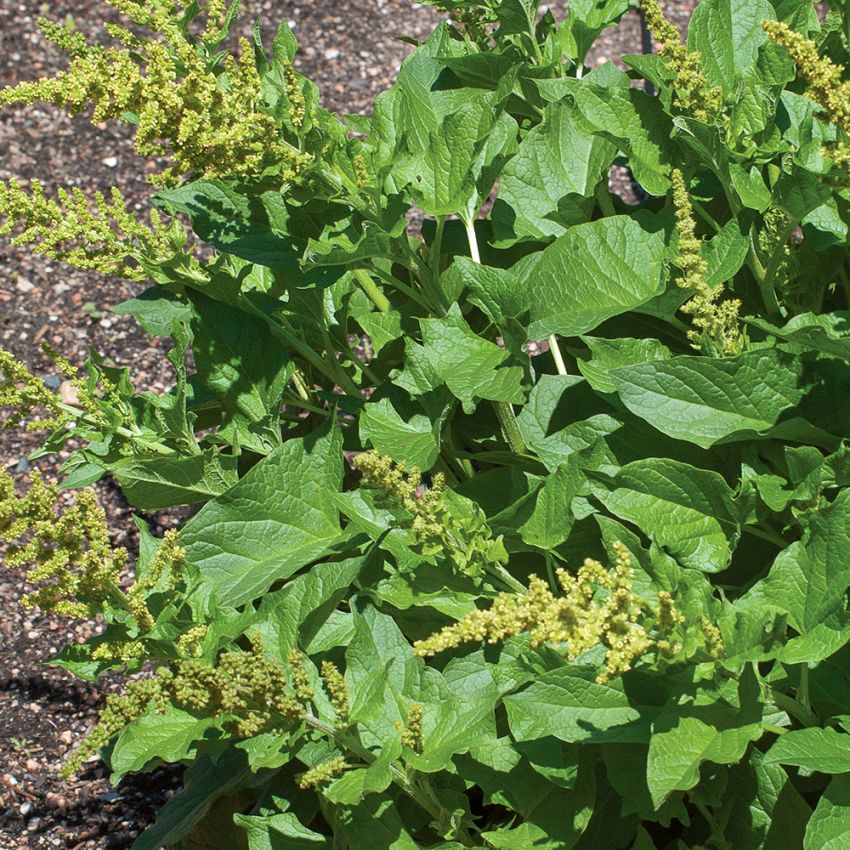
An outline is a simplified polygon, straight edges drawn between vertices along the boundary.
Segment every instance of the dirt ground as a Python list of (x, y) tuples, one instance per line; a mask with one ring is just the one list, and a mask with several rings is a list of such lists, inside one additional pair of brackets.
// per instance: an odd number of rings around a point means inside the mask
[[(169, 768), (128, 780), (113, 789), (102, 764), (92, 763), (81, 777), (69, 783), (57, 774), (65, 755), (93, 724), (106, 693), (120, 687), (120, 676), (91, 687), (43, 663), (70, 641), (81, 641), (97, 626), (64, 621), (18, 606), (23, 591), (19, 574), (0, 569), (0, 850), (19, 848), (121, 849), (129, 846), (179, 784), (179, 770)], [(133, 292), (129, 284), (64, 267), (11, 246), (0, 236), (0, 343), (58, 388), (60, 380), (38, 351), (38, 342), (47, 341), (80, 366), (91, 346), (119, 365), (129, 365), (138, 389), (161, 392), (170, 384), (169, 368), (159, 341), (149, 341), (129, 319), (108, 312)], [(400, 34), (424, 37), (438, 18), (432, 9), (402, 0), (319, 0), (263, 2), (246, 2), (245, 29), (258, 13), (272, 31), (282, 17), (289, 21), (301, 45), (297, 66), (321, 85), (325, 107), (346, 112), (365, 111), (374, 97), (391, 83), (408, 46), (396, 39)], [(145, 181), (145, 171), (154, 166), (136, 157), (128, 130), (115, 124), (93, 127), (82, 117), (72, 120), (51, 107), (39, 106), (0, 109), (0, 179), (42, 180), (49, 195), (60, 187), (77, 186), (87, 192), (118, 186), (136, 208), (143, 211), (153, 190)], [(87, 36), (103, 39), (100, 22), (119, 17), (103, 0), (0, 0), (0, 87), (63, 70), (66, 58), (43, 39), (34, 22), (39, 15), (72, 22)], [(26, 458), (38, 443), (37, 435), (0, 430), (0, 463), (23, 482), (31, 466)], [(135, 547), (129, 509), (115, 486), (106, 481), (97, 486), (118, 546)], [(632, 13), (617, 31), (609, 31), (595, 51), (593, 62), (642, 50), (637, 16)], [(693, 1), (666, 2), (667, 11), (679, 25), (687, 22)], [(177, 522), (177, 516), (148, 517), (157, 534)], [(58, 464), (41, 459), (37, 465), (48, 477)], [(564, 15), (565, 0), (551, 4), (556, 16)]]

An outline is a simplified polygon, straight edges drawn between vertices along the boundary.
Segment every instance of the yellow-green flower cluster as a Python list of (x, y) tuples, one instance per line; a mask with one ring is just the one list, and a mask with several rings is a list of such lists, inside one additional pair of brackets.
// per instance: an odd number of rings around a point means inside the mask
[(371, 178), (366, 161), (362, 154), (357, 153), (352, 158), (352, 163), (356, 180), (358, 187), (363, 187), (371, 184)]
[(111, 641), (100, 644), (93, 650), (91, 656), (92, 660), (109, 662), (116, 661), (126, 664), (145, 656), (145, 645), (140, 641), (134, 640), (126, 641)]
[[(45, 483), (39, 473), (32, 473), (28, 493), (18, 497), (10, 474), (0, 470), (0, 541), (9, 544), (4, 561), (8, 568), (21, 568), (31, 565), (26, 578), (36, 589), (22, 598), (22, 603), (67, 617), (89, 619), (109, 608), (126, 611), (134, 617), (140, 629), (149, 630), (154, 624), (145, 598), (164, 575), (168, 575), (167, 584), (172, 588), (185, 569), (184, 553), (177, 543), (177, 532), (168, 532), (161, 543), (145, 578), (135, 582), (126, 593), (120, 587), (121, 574), (128, 562), (127, 549), (111, 547), (105, 515), (92, 490), (81, 490), (74, 502), (62, 512), (58, 511), (59, 487)], [(96, 659), (125, 661), (142, 656), (141, 645), (135, 641), (102, 644), (96, 651)]]
[(707, 617), (704, 616), (700, 618), (699, 624), (704, 636), (704, 646), (709, 655), (714, 659), (719, 659), (724, 655), (725, 649), (725, 644), (719, 627)]
[(442, 500), (445, 487), (445, 477), (440, 473), (433, 475), (430, 488), (425, 489), (420, 470), (413, 468), (408, 472), (403, 465), (374, 452), (366, 452), (356, 457), (355, 464), (362, 475), (364, 485), (380, 492), (386, 502), (397, 504), (413, 516), (412, 531), (416, 536), (424, 541), (442, 538), (447, 526)]
[(102, 748), (128, 724), (142, 716), (152, 704), (162, 713), (168, 710), (168, 702), (161, 677), (158, 675), (152, 678), (130, 681), (121, 694), (112, 694), (107, 697), (106, 705), (100, 714), (98, 723), (71, 756), (61, 770), (64, 778), (69, 778), (80, 770), (85, 762)]
[(179, 544), (179, 532), (173, 529), (166, 532), (144, 576), (136, 580), (125, 596), (128, 610), (132, 613), (140, 627), (145, 630), (153, 628), (154, 622), (147, 605), (146, 598), (164, 579), (164, 590), (173, 589), (184, 574), (186, 566), (185, 551)]
[(177, 648), (179, 653), (185, 657), (195, 657), (201, 654), (201, 645), (207, 635), (209, 629), (207, 625), (203, 624), (192, 627), (181, 635), (177, 642)]
[(314, 691), (309, 678), (303, 658), (297, 650), (293, 650), (288, 656), (287, 661), (289, 665), (293, 687), (298, 698), (304, 702), (308, 702), (312, 700), (314, 696)]
[(711, 123), (722, 107), (722, 89), (709, 86), (703, 70), (699, 52), (690, 50), (682, 43), (678, 30), (665, 17), (657, 0), (640, 0), (647, 25), (654, 37), (667, 69), (675, 78), (675, 86), (677, 94), (675, 105), (702, 123)]
[(575, 575), (564, 569), (557, 570), (556, 575), (563, 595), (554, 595), (546, 582), (537, 576), (532, 576), (526, 594), (503, 593), (496, 597), (489, 609), (472, 612), (460, 621), (415, 644), (414, 651), (418, 656), (430, 656), (468, 642), (498, 643), (518, 634), (529, 633), (532, 646), (550, 643), (564, 646), (565, 657), (571, 662), (584, 652), (600, 645), (606, 647), (604, 667), (597, 679), (602, 682), (627, 672), (637, 660), (657, 642), (654, 636), (674, 627), (680, 620), (671, 598), (659, 596), (659, 612), (652, 612), (632, 589), (633, 572), (630, 553), (621, 543), (614, 546), (615, 564), (610, 571), (597, 561), (588, 558)]
[(407, 472), (404, 466), (374, 452), (368, 452), (358, 456), (354, 464), (362, 472), (364, 485), (377, 491), (385, 504), (402, 508), (411, 515), (410, 528), (423, 554), (428, 556), (440, 554), (451, 560), (458, 571), (479, 579), (487, 566), (505, 564), (507, 557), (502, 538), (493, 536), (480, 509), (462, 507), (456, 516), (447, 498), (444, 476), (440, 472), (432, 476), (430, 488), (425, 485), (420, 470), (413, 468)]
[[(0, 407), (10, 408), (11, 412), (1, 426), (5, 428), (16, 426), (25, 420), (29, 420), (27, 426), (29, 430), (48, 429), (58, 429), (68, 421), (68, 415), (61, 405), (59, 397), (47, 387), (43, 380), (30, 372), (12, 353), (0, 348)], [(47, 412), (47, 417), (32, 418), (38, 409)]]
[(303, 789), (314, 788), (331, 780), (345, 771), (349, 765), (343, 756), (336, 756), (311, 768), (304, 773), (297, 777), (297, 783), (299, 787)]
[(339, 730), (343, 730), (348, 727), (350, 708), (348, 690), (343, 676), (335, 664), (329, 661), (323, 661), (321, 668), (321, 672), (325, 688), (327, 691), (336, 716), (335, 726)]
[(740, 354), (745, 345), (745, 338), (740, 329), (739, 321), (740, 301), (736, 299), (721, 300), (724, 290), (722, 284), (711, 288), (706, 279), (708, 268), (702, 253), (702, 243), (695, 233), (695, 220), (686, 182), (683, 173), (676, 168), (672, 174), (673, 193), (678, 241), (678, 255), (675, 263), (683, 272), (678, 282), (681, 287), (693, 293), (692, 298), (681, 307), (682, 311), (692, 317), (693, 330), (689, 332), (689, 339), (695, 348), (702, 348), (707, 339), (711, 348), (724, 355)]
[(421, 704), (417, 703), (413, 703), (407, 717), (401, 739), (402, 745), (406, 746), (418, 753), (422, 753), (424, 735), (423, 724), (423, 710)]
[(307, 106), (306, 99), (303, 93), (301, 79), (289, 61), (282, 63), (284, 80), (289, 107), (289, 116), (293, 126), (297, 129), (303, 127), (307, 114)]
[(128, 724), (142, 716), (150, 709), (163, 714), (172, 705), (223, 721), (239, 737), (251, 737), (270, 727), (298, 723), (304, 715), (304, 707), (295, 695), (283, 669), (273, 660), (265, 656), (261, 642), (255, 638), (250, 652), (235, 651), (222, 653), (214, 667), (195, 659), (178, 660), (172, 668), (160, 667), (153, 678), (131, 681), (122, 693), (110, 696), (97, 724), (66, 764), (63, 772), (68, 776), (78, 771), (81, 765), (105, 745)]
[(60, 35), (55, 27), (48, 31), (53, 41), (69, 44), (73, 61), (64, 73), (0, 91), (0, 104), (47, 102), (63, 108), (74, 116), (91, 104), (93, 124), (108, 120), (125, 120), (130, 115), (136, 126), (135, 147), (144, 156), (170, 156), (172, 163), (155, 181), (162, 183), (175, 183), (181, 176), (208, 177), (259, 174), (268, 166), (283, 165), (282, 180), (291, 180), (309, 159), (280, 138), (274, 117), (263, 110), (261, 83), (252, 46), (243, 38), (239, 57), (229, 55), (220, 64), (212, 48), (222, 39), (222, 3), (218, 0), (207, 4), (208, 24), (199, 42), (185, 33), (179, 23), (186, 10), (171, 0), (108, 0), (109, 4), (127, 16), (133, 24), (151, 29), (155, 36), (141, 41), (127, 28), (111, 25), (107, 30), (122, 43), (122, 47), (83, 46), (77, 38)]
[(10, 544), (5, 559), (7, 568), (20, 568), (32, 563), (26, 579), (37, 588), (22, 599), (23, 604), (73, 618), (90, 618), (103, 611), (107, 602), (113, 603), (123, 597), (119, 588), (120, 575), (127, 562), (127, 550), (111, 548), (104, 512), (97, 504), (93, 490), (79, 492), (76, 502), (59, 515), (55, 507), (59, 497), (58, 486), (45, 484), (39, 473), (32, 473), (29, 491), (22, 497), (17, 496), (11, 476), (0, 470), (0, 541)]
[(19, 231), (12, 239), (12, 245), (31, 244), (34, 251), (83, 269), (88, 269), (132, 279), (143, 279), (146, 273), (137, 265), (128, 265), (128, 259), (171, 257), (175, 253), (173, 230), (165, 225), (155, 209), (150, 212), (150, 227), (129, 214), (120, 191), (114, 188), (108, 201), (101, 192), (95, 195), (93, 208), (80, 189), (74, 188), (70, 193), (63, 189), (58, 190), (58, 201), (47, 198), (39, 180), (33, 180), (28, 194), (15, 179), (6, 183), (0, 181), (0, 218), (6, 219), (0, 227), (0, 236)]
[[(799, 74), (808, 82), (808, 93), (826, 112), (830, 120), (843, 130), (846, 136), (850, 138), (850, 81), (844, 80), (844, 67), (819, 54), (817, 45), (783, 21), (767, 20), (761, 24), (771, 40), (785, 49), (796, 64)], [(840, 168), (850, 169), (850, 143), (846, 140), (831, 147), (826, 152)]]

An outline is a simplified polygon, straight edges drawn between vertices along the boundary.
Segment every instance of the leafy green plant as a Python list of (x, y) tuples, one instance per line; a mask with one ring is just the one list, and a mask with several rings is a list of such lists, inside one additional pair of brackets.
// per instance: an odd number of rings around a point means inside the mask
[[(286, 25), (229, 49), (238, 4), (109, 0), (135, 27), (108, 26), (117, 47), (89, 46), (79, 33), (43, 21), (44, 33), (72, 55), (68, 73), (0, 92), (0, 103), (48, 102), (135, 125), (138, 151), (166, 157), (149, 222), (130, 217), (120, 197), (47, 196), (39, 184), (0, 186), (3, 231), (53, 258), (154, 284), (116, 310), (134, 316), (151, 336), (172, 338), (173, 389), (161, 396), (135, 389), (129, 372), (92, 355), (82, 376), (58, 352), (46, 351), (77, 391), (73, 405), (3, 354), (0, 403), (12, 407), (11, 421), (49, 430), (39, 457), (72, 446), (60, 486), (79, 490), (110, 474), (139, 512), (140, 553), (131, 585), (121, 577), (129, 555), (110, 547), (104, 517), (87, 489), (57, 513), (58, 489), (36, 478), (25, 495), (3, 478), (0, 523), (10, 568), (29, 567), (29, 603), (73, 617), (103, 616), (106, 631), (53, 662), (91, 680), (114, 667), (136, 674), (69, 762), (69, 772), (100, 751), (118, 780), (167, 762), (186, 764), (185, 786), (133, 848), (576, 848), (806, 850), (843, 847), (850, 832), (850, 487), (850, 280), (848, 270), (850, 104), (848, 4), (836, 3), (823, 22), (807, 0), (700, 0), (683, 43), (654, 0), (642, 4), (660, 52), (586, 68), (593, 41), (628, 12), (628, 0), (573, 0), (563, 21), (528, 0), (434, 0), (447, 17), (412, 53), (369, 117), (332, 115), (320, 106), (317, 87), (294, 70), (295, 42)], [(194, 508), (180, 531), (156, 540), (143, 515), (180, 504)], [(630, 172), (642, 200), (631, 204), (608, 189), (612, 167)], [(425, 215), (420, 233), (408, 227), (411, 210)]]

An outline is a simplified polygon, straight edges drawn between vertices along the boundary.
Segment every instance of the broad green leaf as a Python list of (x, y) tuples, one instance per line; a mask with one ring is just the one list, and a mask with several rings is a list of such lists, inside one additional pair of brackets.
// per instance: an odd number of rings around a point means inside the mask
[(538, 799), (537, 805), (527, 816), (523, 823), (513, 827), (491, 830), (483, 834), (489, 845), (500, 850), (535, 850), (542, 847), (555, 847), (566, 850), (576, 845), (589, 822), (593, 813), (597, 788), (592, 762), (588, 759), (579, 773), (579, 780), (572, 789), (566, 790), (550, 785)]
[(158, 760), (168, 763), (176, 763), (195, 755), (193, 744), (203, 738), (205, 730), (213, 723), (212, 718), (200, 718), (173, 707), (167, 714), (149, 713), (125, 727), (119, 736), (109, 759), (113, 782), (117, 783), (124, 774), (141, 771), (150, 763)]
[(439, 436), (441, 421), (433, 422), (423, 413), (414, 414), (407, 420), (403, 419), (388, 397), (366, 404), (359, 421), (361, 439), (366, 443), (371, 443), (377, 452), (404, 464), (409, 468), (414, 467), (427, 471), (432, 467), (439, 455)]
[(187, 302), (162, 286), (154, 286), (112, 308), (111, 311), (119, 315), (132, 315), (151, 337), (170, 336), (174, 321), (188, 326), (193, 312)]
[(748, 235), (739, 216), (732, 219), (710, 240), (704, 244), (704, 252), (708, 267), (706, 282), (713, 288), (733, 279), (744, 264), (749, 248), (750, 243)]
[(331, 839), (304, 826), (293, 813), (286, 812), (263, 817), (236, 815), (234, 819), (236, 824), (247, 831), (249, 850), (331, 850)]
[(790, 765), (824, 773), (839, 774), (850, 773), (850, 735), (832, 728), (810, 728), (790, 731), (780, 737), (765, 755), (765, 763)]
[[(522, 691), (505, 697), (504, 701), (512, 734), (517, 741), (527, 741), (550, 736), (569, 743), (580, 742), (644, 742), (649, 739), (650, 723), (664, 702), (664, 695), (642, 693), (633, 697), (625, 688), (622, 680), (615, 680), (602, 684), (596, 682), (597, 670), (574, 666), (557, 669), (544, 674)], [(653, 703), (644, 703), (643, 699), (651, 699)]]
[[(220, 250), (260, 265), (295, 272), (299, 271), (299, 260), (306, 244), (288, 234), (289, 215), (280, 192), (270, 191), (251, 197), (242, 194), (222, 180), (200, 180), (179, 188), (159, 191), (154, 200), (168, 211), (181, 212), (191, 217), (193, 229), (198, 236)], [(326, 270), (310, 273), (318, 281), (329, 274)]]
[(360, 803), (367, 795), (384, 792), (392, 782), (391, 764), (402, 755), (402, 747), (399, 734), (391, 741), (384, 742), (384, 746), (377, 758), (365, 768), (357, 768), (347, 771), (323, 789), (323, 794), (331, 803), (351, 806)]
[(486, 803), (505, 806), (525, 818), (529, 818), (542, 797), (547, 793), (550, 784), (531, 765), (518, 749), (510, 738), (499, 738), (490, 745), (471, 750), (469, 754), (455, 757), (455, 762), (465, 780), (474, 782), (482, 789)]
[[(222, 404), (222, 428), (226, 433), (228, 426), (241, 420), (250, 425), (257, 425), (266, 420), (257, 440), (261, 448), (264, 442), (269, 449), (279, 444), (279, 409), (281, 396), (295, 368), (286, 349), (259, 319), (222, 303), (194, 293), (192, 299), (195, 315), (193, 322), (194, 340), (192, 351), (197, 371), (195, 378)], [(245, 429), (240, 429), (240, 444), (255, 448), (244, 436)]]
[(688, 47), (700, 53), (703, 68), (710, 84), (721, 86), (730, 94), (735, 88), (737, 81), (756, 66), (760, 47), (768, 40), (761, 26), (763, 20), (776, 18), (773, 8), (767, 0), (752, 0), (742, 3), (732, 0), (701, 0), (694, 12), (689, 25)]
[(571, 505), (572, 499), (577, 495), (587, 481), (586, 475), (579, 465), (577, 455), (573, 455), (552, 474), (547, 477), (538, 493), (532, 514), (519, 530), (520, 535), (525, 543), (547, 551), (563, 543), (568, 537), (574, 521)]
[(430, 773), (451, 769), (453, 756), (467, 752), (474, 747), (491, 746), (496, 738), (495, 710), (500, 694), (491, 666), (479, 657), (473, 655), (451, 660), (441, 675), (434, 675), (436, 671), (426, 670), (418, 700), (423, 706), (423, 750), (421, 755), (408, 755), (409, 763), (418, 770)]
[(764, 754), (756, 748), (751, 748), (747, 758), (731, 769), (726, 793), (730, 800), (732, 809), (724, 835), (733, 847), (746, 847), (755, 850), (798, 850), (802, 845), (806, 824), (812, 812), (795, 787), (787, 772), (779, 765), (766, 763)]
[(482, 150), (493, 127), (496, 117), (489, 102), (480, 98), (466, 102), (459, 111), (445, 117), (436, 132), (432, 132), (429, 144), (410, 164), (411, 189), (424, 212), (435, 217), (459, 213), (465, 209), (475, 194)]
[(749, 439), (769, 433), (785, 412), (793, 409), (806, 394), (801, 384), (804, 374), (803, 364), (791, 355), (776, 351), (754, 351), (733, 359), (716, 360), (693, 356), (681, 356), (666, 360), (633, 365), (612, 372), (612, 379), (623, 402), (629, 410), (669, 436), (709, 448), (717, 443)]
[(623, 90), (596, 86), (589, 79), (576, 86), (575, 81), (567, 78), (563, 81), (541, 81), (539, 85), (544, 98), (558, 100), (566, 93), (572, 94), (582, 117), (586, 131), (595, 133), (613, 143), (626, 154), (635, 179), (651, 195), (665, 195), (670, 186), (669, 171), (675, 155), (671, 142), (672, 121), (664, 111), (660, 99), (633, 88)]
[(599, 35), (605, 28), (614, 24), (629, 7), (628, 0), (578, 0), (569, 4), (569, 16), (559, 29), (559, 42), (569, 57), (579, 59), (583, 61), (588, 51)]
[(500, 0), (495, 9), (496, 16), (500, 24), (499, 33), (505, 35), (533, 32), (540, 0)]
[(264, 596), (251, 627), (263, 636), (265, 648), (274, 652), (280, 660), (285, 661), (292, 650), (307, 647), (342, 599), (347, 596), (350, 586), (364, 566), (365, 555), (341, 561), (333, 561), (316, 565), (308, 572), (295, 578), (280, 590)]
[[(506, 318), (521, 318), (529, 308), (529, 295), (525, 286), (520, 285), (522, 275), (517, 274), (516, 268), (509, 270), (487, 266), (462, 256), (455, 258), (453, 263), (442, 276), (444, 280), (448, 278), (460, 293), (467, 289), (470, 293), (470, 300), (482, 309), (494, 323), (502, 324)], [(530, 257), (539, 259), (539, 254)]]
[(199, 568), (202, 578), (215, 591), (220, 604), (238, 606), (260, 595), (273, 583), (288, 576), (325, 553), (340, 536), (338, 510), (327, 492), (340, 490), (342, 478), (341, 434), (337, 426), (306, 438), (291, 439), (257, 465), (231, 490), (209, 503), (183, 527), (181, 538), (188, 560)]
[(135, 841), (130, 850), (159, 850), (163, 845), (175, 847), (181, 839), (190, 834), (195, 826), (200, 823), (220, 798), (235, 794), (251, 785), (252, 777), (244, 752), (230, 748), (216, 760), (203, 756), (184, 773), (184, 788), (167, 801), (157, 814), (156, 822)]
[(812, 350), (850, 361), (850, 311), (838, 311), (819, 315), (810, 312), (795, 316), (779, 329), (763, 319), (755, 318), (747, 319), (748, 323), (769, 334)]
[(360, 804), (351, 808), (340, 808), (336, 815), (341, 827), (340, 832), (344, 836), (348, 850), (413, 850), (421, 850), (422, 845), (413, 838), (408, 830), (396, 805), (392, 800), (370, 795)]
[(843, 850), (850, 842), (850, 778), (843, 776), (833, 778), (817, 805), (808, 824), (803, 844), (803, 850)]
[(763, 212), (770, 206), (772, 200), (771, 193), (764, 181), (760, 171), (755, 165), (747, 172), (738, 164), (732, 163), (729, 170), (732, 184), (745, 207)]
[(348, 686), (352, 720), (359, 723), (361, 739), (368, 745), (381, 747), (385, 741), (392, 739), (396, 731), (396, 723), (405, 723), (408, 711), (420, 689), (421, 662), (415, 659), (411, 646), (391, 617), (378, 611), (373, 605), (363, 601), (356, 606), (354, 613), (354, 636), (346, 651), (346, 682)]
[(591, 209), (593, 190), (617, 153), (614, 145), (577, 127), (575, 116), (565, 102), (547, 106), (542, 122), (531, 130), (522, 142), (516, 155), (508, 163), (499, 178), (499, 196), (493, 210), (495, 235), (498, 240), (524, 239), (542, 239), (562, 235), (568, 226), (586, 220)]
[(734, 494), (720, 474), (696, 468), (677, 461), (657, 458), (634, 462), (623, 467), (610, 484), (596, 488), (595, 495), (611, 513), (632, 523), (685, 566), (707, 572), (720, 572), (728, 566), (739, 532), (736, 508), (733, 501)]
[(237, 466), (239, 457), (211, 448), (201, 454), (185, 456), (170, 456), (132, 457), (109, 466), (109, 471), (118, 479), (123, 493), (129, 503), (138, 509), (149, 512), (177, 505), (188, 505), (207, 501), (221, 495), (237, 484), (238, 479)]
[(840, 215), (838, 204), (832, 190), (828, 188), (821, 176), (801, 169), (796, 169), (790, 174), (783, 174), (774, 188), (774, 198), (795, 220), (801, 224), (808, 243), (820, 249), (836, 244), (843, 245), (847, 242), (848, 226)]
[(518, 403), (524, 402), (525, 394), (522, 387), (523, 371), (521, 367), (510, 364), (512, 357), (507, 351), (475, 334), (464, 319), (459, 307), (455, 303), (443, 319), (420, 319), (427, 360), (434, 372), (462, 402), (465, 410), (471, 413), (479, 399)]
[(665, 282), (663, 233), (645, 231), (638, 222), (627, 216), (614, 216), (589, 223), (574, 226), (547, 248), (528, 279), (531, 307), (530, 339), (542, 339), (554, 333), (573, 337), (591, 331), (607, 319), (638, 307), (661, 293)]
[(850, 639), (850, 613), (847, 609), (846, 591), (850, 584), (850, 568), (844, 555), (850, 545), (850, 491), (843, 489), (833, 503), (825, 506), (812, 515), (808, 529), (802, 540), (795, 542), (778, 555), (768, 575), (747, 594), (746, 599), (769, 606), (787, 614), (789, 623), (801, 636), (792, 639), (783, 651), (783, 658), (789, 663), (821, 660), (836, 651)]
[(616, 386), (610, 375), (611, 370), (651, 361), (668, 359), (673, 356), (667, 346), (655, 339), (608, 339), (587, 336), (582, 339), (591, 351), (591, 360), (578, 359), (578, 367), (593, 389), (601, 393), (616, 393)]
[(674, 698), (654, 721), (649, 749), (647, 780), (653, 801), (658, 807), (675, 791), (685, 791), (694, 787), (700, 779), (700, 765), (705, 761), (717, 764), (734, 764), (742, 758), (751, 742), (761, 737), (763, 708), (759, 698), (759, 684), (751, 673), (738, 684), (729, 681), (717, 690), (707, 690), (697, 695), (692, 702), (685, 702), (679, 697)]

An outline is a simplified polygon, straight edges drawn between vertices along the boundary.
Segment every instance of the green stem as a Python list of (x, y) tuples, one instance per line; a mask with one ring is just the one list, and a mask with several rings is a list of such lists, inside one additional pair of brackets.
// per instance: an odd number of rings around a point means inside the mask
[(352, 349), (348, 337), (344, 334), (340, 333), (336, 335), (339, 337), (341, 352), (352, 365), (374, 386), (378, 386), (381, 382), (368, 365), (362, 362)]
[(321, 332), (326, 351), (327, 358), (334, 375), (333, 379), (339, 387), (346, 391), (350, 395), (356, 397), (360, 397), (360, 391), (353, 382), (349, 375), (345, 372), (336, 355), (335, 349), (328, 333), (327, 329), (323, 327)]
[(691, 199), (691, 203), (694, 209), (701, 218), (717, 233), (721, 230), (721, 227), (714, 217), (708, 212), (702, 204)]
[(358, 282), (365, 293), (372, 301), (375, 306), (380, 312), (385, 314), (390, 312), (391, 308), (391, 303), (375, 283), (371, 276), (364, 269), (358, 269), (353, 272), (354, 279)]
[(568, 375), (568, 373), (566, 365), (559, 347), (557, 335), (553, 334), (548, 337), (549, 346), (556, 366), (558, 374), (564, 376)]
[(525, 454), (526, 448), (512, 405), (505, 402), (494, 402), (493, 405), (505, 439), (513, 453), (519, 455)]
[(804, 710), (810, 715), (814, 716), (811, 703), (809, 684), (809, 669), (808, 664), (804, 662), (801, 666), (800, 673), (800, 678), (797, 696), (800, 703)]
[(722, 836), (722, 829), (720, 825), (704, 804), (696, 802), (694, 804), (711, 829), (713, 834), (709, 837), (708, 841), (718, 850), (732, 850), (731, 846)]
[(820, 725), (819, 720), (811, 711), (806, 709), (802, 704), (793, 698), (777, 690), (773, 689), (771, 692), (771, 700), (778, 708), (797, 720), (804, 726), (809, 727), (815, 727)]
[[(319, 372), (330, 380), (336, 382), (337, 376), (333, 367), (331, 366), (308, 345), (300, 339), (285, 319), (281, 316), (276, 320), (259, 308), (248, 298), (243, 298), (241, 303), (247, 311), (264, 321), (274, 335), (279, 337), (288, 345), (297, 352)], [(359, 394), (355, 386), (354, 393)]]
[(442, 249), (442, 242), (445, 224), (445, 216), (437, 216), (434, 239), (431, 246), (430, 257), (430, 264), (433, 275), (440, 275), (440, 270), (439, 266)]
[(557, 593), (559, 589), (556, 577), (551, 553), (547, 551), (545, 554), (545, 562), (548, 580), (549, 580), (550, 588), (553, 593)]
[(789, 730), (783, 727), (778, 726), (774, 724), (763, 722), (762, 727), (765, 731), (780, 736), (786, 734)]
[(474, 225), (476, 216), (472, 216), (469, 220), (464, 221), (465, 228), (470, 250), (470, 255), (473, 262), (477, 264), (481, 264), (480, 252)]
[(457, 469), (461, 473), (461, 477), (466, 480), (472, 479), (475, 475), (475, 470), (470, 460), (462, 457), (457, 453), (451, 428), (447, 427), (444, 432), (443, 437), (443, 452), (452, 463), (453, 467)]
[[(475, 847), (476, 843), (464, 828), (452, 828), (452, 814), (446, 811), (427, 789), (411, 781), (404, 771), (393, 763), (389, 767), (393, 783), (429, 814), (446, 839), (453, 834), (453, 838), (465, 847)], [(306, 711), (304, 718), (306, 724), (336, 742), (339, 747), (352, 753), (367, 764), (373, 764), (378, 757), (364, 747), (352, 736)]]
[(507, 586), (511, 591), (521, 594), (527, 594), (529, 589), (511, 575), (505, 568), (500, 565), (488, 564), (485, 567), (485, 571), (493, 577), (497, 579)]
[(744, 525), (742, 528), (743, 531), (761, 539), (772, 543), (782, 548), (786, 548), (789, 544), (777, 533), (771, 530), (766, 530), (754, 525)]
[(309, 402), (310, 397), (306, 383), (300, 371), (296, 369), (293, 373), (291, 380), (300, 399), (305, 402)]
[[(73, 417), (75, 421), (81, 421), (96, 429), (103, 426), (96, 418), (81, 408), (59, 401), (58, 408)], [(133, 441), (137, 442), (146, 436), (141, 430), (119, 426), (114, 429), (114, 433)], [(150, 449), (158, 454), (171, 455), (175, 453), (174, 448), (157, 441), (150, 442), (145, 440), (143, 444), (146, 449)]]
[(423, 297), (411, 287), (379, 269), (373, 269), (374, 274), (387, 284), (397, 289), (402, 292), (426, 310), (430, 309), (429, 305)]
[(751, 235), (747, 258), (749, 267), (758, 284), (764, 305), (769, 317), (774, 320), (782, 318), (782, 311), (767, 271), (758, 258), (753, 239)]

